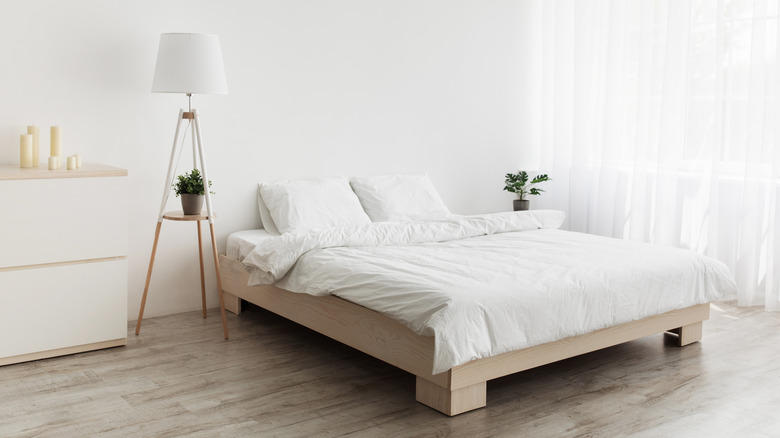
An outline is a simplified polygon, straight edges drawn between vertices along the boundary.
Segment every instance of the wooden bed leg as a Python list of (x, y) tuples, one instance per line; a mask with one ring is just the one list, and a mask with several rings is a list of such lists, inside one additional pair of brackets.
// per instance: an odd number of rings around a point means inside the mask
[(688, 325), (671, 330), (669, 331), (678, 335), (677, 345), (680, 347), (693, 343), (700, 341), (702, 338), (702, 323), (701, 321)]
[(486, 382), (481, 382), (467, 387), (454, 390), (450, 390), (437, 385), (417, 376), (416, 379), (416, 400), (445, 414), (451, 416), (457, 415), (461, 413), (480, 408), (486, 406)]
[(223, 292), (224, 296), (225, 310), (237, 315), (241, 315), (241, 299), (236, 296), (226, 292)]

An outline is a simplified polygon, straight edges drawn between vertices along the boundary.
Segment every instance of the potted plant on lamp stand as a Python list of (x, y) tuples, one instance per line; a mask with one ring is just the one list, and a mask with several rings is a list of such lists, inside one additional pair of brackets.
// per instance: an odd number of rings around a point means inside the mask
[[(177, 180), (173, 185), (173, 189), (177, 197), (181, 195), (182, 210), (185, 215), (196, 215), (201, 213), (205, 193), (203, 179), (198, 169), (194, 169), (190, 172), (177, 176)], [(208, 186), (211, 187), (211, 181), (208, 181)], [(210, 195), (215, 192), (209, 191)]]
[(524, 198), (529, 195), (540, 195), (543, 190), (533, 186), (539, 183), (551, 180), (547, 174), (536, 175), (529, 183), (529, 174), (525, 171), (520, 171), (514, 174), (510, 173), (506, 174), (505, 185), (504, 190), (517, 194), (518, 199), (514, 200), (513, 205), (514, 211), (529, 210), (530, 201)]

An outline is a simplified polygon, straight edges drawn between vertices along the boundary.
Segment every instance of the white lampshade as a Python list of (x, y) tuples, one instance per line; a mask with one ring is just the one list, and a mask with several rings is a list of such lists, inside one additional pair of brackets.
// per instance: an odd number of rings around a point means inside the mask
[(228, 94), (219, 36), (215, 35), (184, 33), (167, 33), (161, 35), (152, 88), (152, 92), (159, 93)]

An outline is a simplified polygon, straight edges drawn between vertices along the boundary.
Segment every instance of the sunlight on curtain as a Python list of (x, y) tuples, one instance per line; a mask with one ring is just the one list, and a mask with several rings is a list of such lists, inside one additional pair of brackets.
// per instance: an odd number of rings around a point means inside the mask
[(536, 205), (565, 210), (572, 230), (688, 248), (726, 262), (737, 280), (739, 305), (761, 305), (770, 310), (780, 310), (780, 190), (780, 111), (776, 97), (780, 74), (778, 67), (778, 0), (539, 0), (532, 3), (531, 57), (528, 61), (532, 82), (528, 92), (533, 130), (530, 140), (541, 146), (542, 169), (554, 178)]

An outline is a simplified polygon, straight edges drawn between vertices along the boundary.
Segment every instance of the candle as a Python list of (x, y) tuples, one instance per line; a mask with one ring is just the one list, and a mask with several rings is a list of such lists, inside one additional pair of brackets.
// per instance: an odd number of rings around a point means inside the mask
[(81, 168), (81, 159), (80, 155), (75, 155), (76, 164), (76, 168)]
[(33, 135), (32, 146), (32, 163), (33, 167), (39, 167), (39, 129), (36, 125), (27, 126), (27, 134)]
[(33, 136), (28, 134), (21, 134), (20, 137), (20, 168), (30, 168), (34, 166), (32, 166), (33, 150)]
[(67, 158), (67, 170), (75, 170), (76, 168), (76, 157), (74, 156), (70, 156), (68, 157)]
[(50, 156), (62, 156), (62, 147), (61, 128), (55, 125), (50, 127), (50, 145)]
[(50, 156), (48, 159), (48, 169), (51, 170), (57, 170), (58, 168), (58, 158), (60, 157)]

